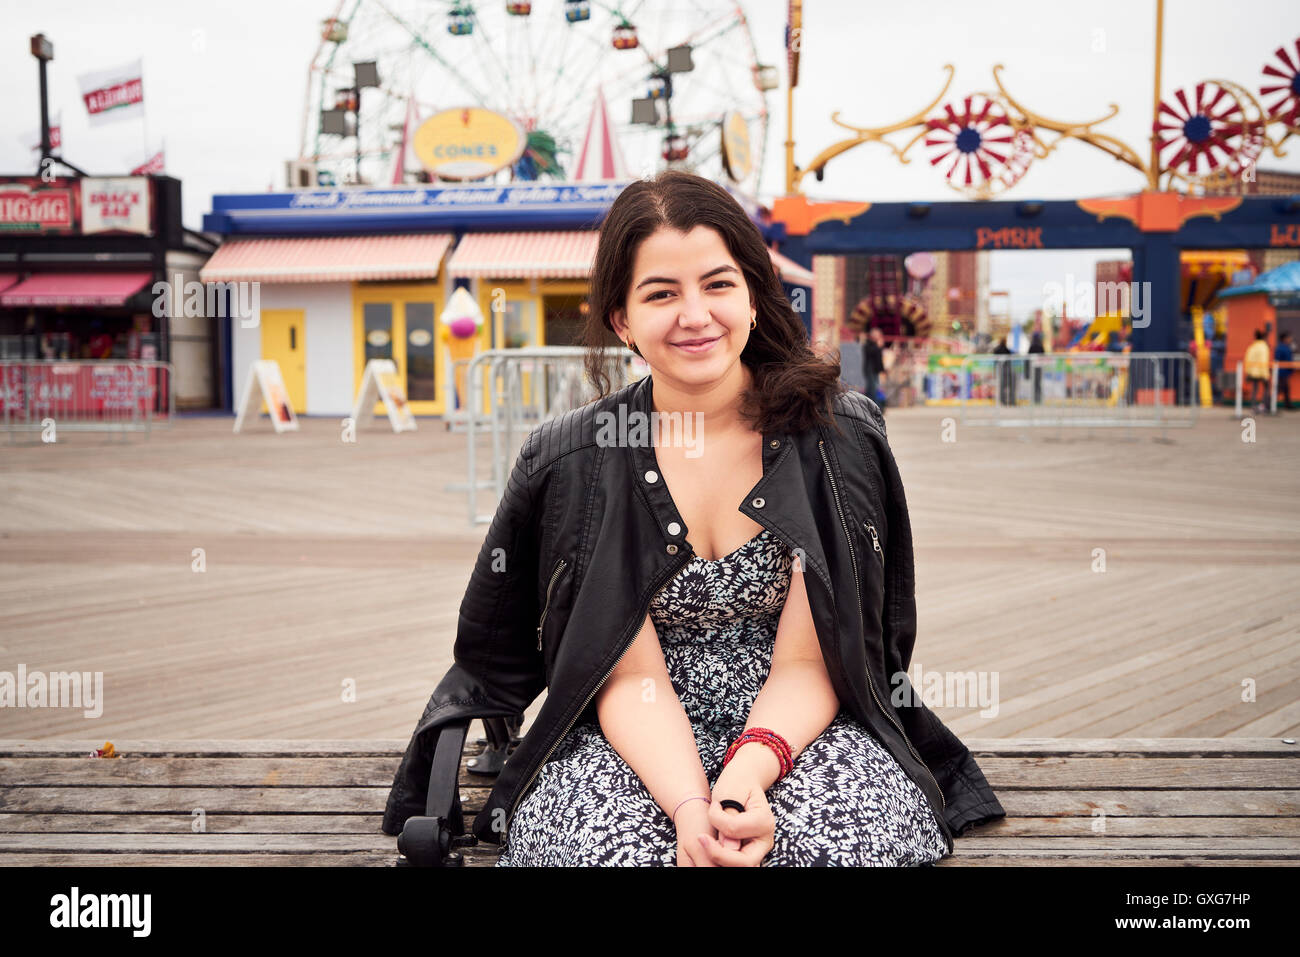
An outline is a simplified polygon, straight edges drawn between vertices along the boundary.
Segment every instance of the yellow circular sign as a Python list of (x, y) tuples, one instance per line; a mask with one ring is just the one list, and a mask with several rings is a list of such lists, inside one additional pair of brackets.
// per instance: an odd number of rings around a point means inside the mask
[(382, 348), (386, 346), (390, 343), (391, 339), (389, 332), (382, 329), (372, 329), (367, 333), (366, 338), (369, 345), (376, 348)]
[(526, 133), (519, 124), (505, 115), (477, 107), (468, 107), (442, 111), (425, 120), (414, 133), (412, 147), (417, 157), (427, 170), (441, 178), (458, 180), (482, 178), (516, 162), (524, 151), (527, 141)]
[(752, 171), (752, 156), (747, 122), (742, 114), (736, 111), (729, 111), (724, 117), (722, 125), (722, 155), (728, 173), (733, 180), (739, 182), (749, 176)]

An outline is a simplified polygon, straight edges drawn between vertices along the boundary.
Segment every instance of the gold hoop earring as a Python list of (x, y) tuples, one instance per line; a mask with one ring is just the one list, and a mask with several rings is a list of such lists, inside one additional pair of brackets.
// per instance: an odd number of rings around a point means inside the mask
[(756, 328), (756, 316), (751, 316), (751, 330)]

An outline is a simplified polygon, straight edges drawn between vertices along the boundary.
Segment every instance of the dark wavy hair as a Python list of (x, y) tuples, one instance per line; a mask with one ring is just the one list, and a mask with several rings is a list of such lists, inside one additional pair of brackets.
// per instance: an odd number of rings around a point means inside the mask
[(742, 272), (756, 308), (756, 322), (740, 358), (751, 369), (753, 384), (741, 397), (741, 414), (755, 431), (805, 431), (819, 422), (835, 427), (832, 399), (842, 389), (839, 358), (818, 356), (812, 351), (803, 323), (788, 301), (759, 229), (736, 200), (722, 186), (700, 176), (680, 170), (665, 170), (651, 179), (632, 182), (616, 198), (602, 224), (589, 287), (589, 309), (580, 340), (585, 350), (584, 367), (600, 398), (610, 394), (609, 357), (613, 311), (626, 308), (636, 254), (642, 242), (663, 226), (685, 233), (699, 225), (717, 230)]

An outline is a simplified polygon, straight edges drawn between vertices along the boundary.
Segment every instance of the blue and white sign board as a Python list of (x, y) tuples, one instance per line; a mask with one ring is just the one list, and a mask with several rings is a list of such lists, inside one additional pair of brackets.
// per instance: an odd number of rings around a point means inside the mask
[(622, 190), (631, 180), (609, 182), (403, 186), (368, 188), (321, 188), (262, 193), (213, 196), (213, 212), (204, 215), (203, 230), (224, 234), (292, 234), (375, 230), (485, 228), (590, 228), (599, 222)]

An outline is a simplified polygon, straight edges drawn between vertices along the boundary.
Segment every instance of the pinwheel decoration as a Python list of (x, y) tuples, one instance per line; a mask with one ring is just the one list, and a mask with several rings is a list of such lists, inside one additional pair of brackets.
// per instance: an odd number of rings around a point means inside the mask
[(936, 166), (952, 158), (944, 173), (949, 182), (958, 187), (976, 187), (993, 179), (997, 169), (1005, 165), (1010, 157), (1015, 132), (1008, 118), (999, 105), (981, 94), (966, 96), (963, 103), (955, 109), (951, 103), (943, 104), (944, 116), (928, 119), (925, 145), (934, 148), (931, 165)]
[(1271, 122), (1281, 122), (1292, 128), (1300, 127), (1300, 37), (1294, 43), (1294, 58), (1283, 45), (1275, 51), (1274, 56), (1281, 65), (1277, 66), (1267, 62), (1263, 69), (1265, 79), (1259, 90), (1260, 98), (1266, 101), (1275, 96), (1272, 101), (1266, 103), (1268, 115)]
[(1173, 99), (1161, 102), (1154, 128), (1161, 167), (1181, 179), (1191, 182), (1225, 173), (1235, 175), (1252, 163), (1259, 154), (1263, 131), (1260, 121), (1249, 118), (1236, 88), (1222, 81), (1206, 81), (1196, 84), (1191, 96), (1183, 89), (1176, 90)]

